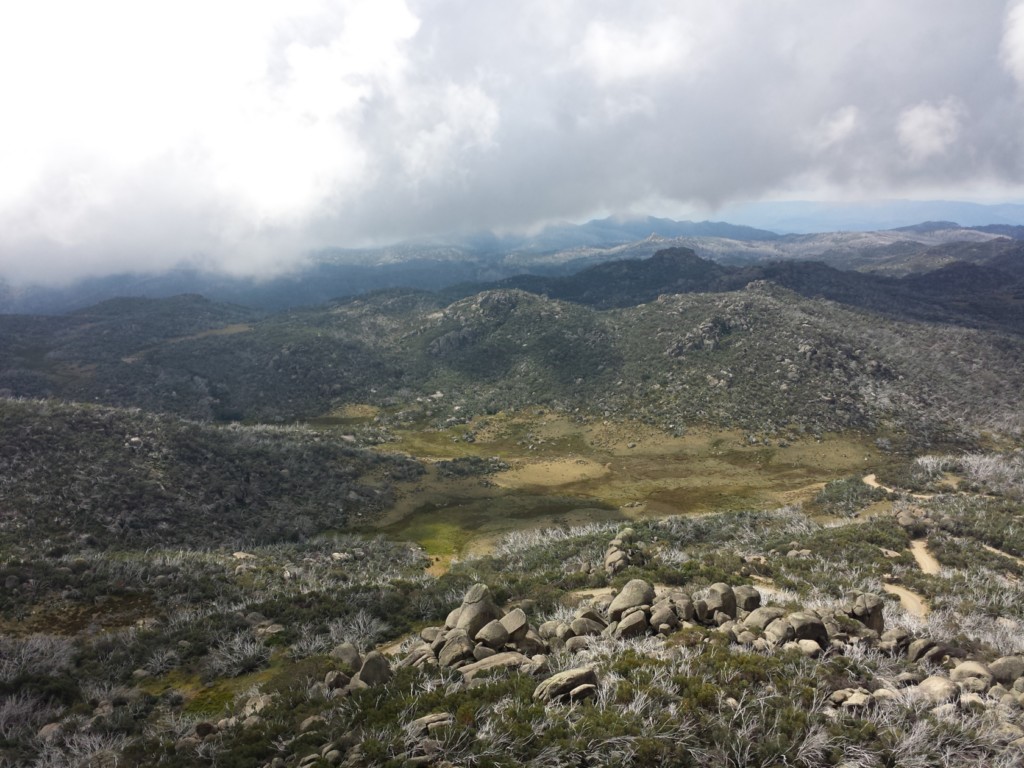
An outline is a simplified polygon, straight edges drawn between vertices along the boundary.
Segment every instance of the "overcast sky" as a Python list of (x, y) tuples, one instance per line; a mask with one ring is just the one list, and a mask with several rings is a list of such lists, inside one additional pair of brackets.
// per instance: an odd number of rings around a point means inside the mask
[(762, 199), (956, 198), (993, 200), (1024, 197), (1024, 2), (996, 0), (682, 0), (631, 2), (532, 0), (28, 0), (0, 3), (0, 276), (13, 280), (56, 280), (119, 269), (158, 269), (183, 262), (240, 273), (266, 274), (286, 268), (313, 248), (383, 242), (462, 230), (527, 228), (541, 222), (629, 212), (713, 219), (716, 205)]

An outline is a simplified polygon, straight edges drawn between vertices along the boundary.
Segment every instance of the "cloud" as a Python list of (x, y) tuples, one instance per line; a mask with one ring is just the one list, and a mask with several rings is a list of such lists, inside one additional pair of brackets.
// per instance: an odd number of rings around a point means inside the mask
[(960, 135), (965, 110), (955, 99), (949, 99), (940, 104), (921, 103), (905, 110), (900, 114), (897, 125), (897, 132), (900, 144), (908, 152), (911, 163), (919, 163), (935, 156), (947, 153)]
[(119, 269), (160, 270), (182, 262), (257, 276), (290, 269), (314, 249), (434, 235), (456, 230), (529, 228), (541, 221), (653, 208), (662, 212), (784, 195), (797, 188), (806, 194), (891, 197), (912, 194), (956, 195), (957, 190), (1020, 189), (1023, 171), (1024, 3), (965, 4), (956, 0), (866, 0), (855, 5), (785, 0), (685, 3), (657, 0), (633, 7), (605, 0), (501, 3), (496, 0), (239, 0), (139, 3), (126, 0), (36, 0), (0, 8), (0, 278), (51, 281)]

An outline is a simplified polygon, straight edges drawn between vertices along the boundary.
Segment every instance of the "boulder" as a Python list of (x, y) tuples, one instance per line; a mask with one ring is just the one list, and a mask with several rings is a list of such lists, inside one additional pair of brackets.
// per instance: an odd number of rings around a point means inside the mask
[(514, 644), (515, 649), (528, 656), (532, 656), (548, 652), (548, 646), (544, 639), (535, 632), (530, 630), (520, 639)]
[(808, 639), (799, 639), (796, 643), (797, 647), (801, 653), (809, 658), (815, 659), (819, 657), (822, 651), (822, 648), (820, 644), (814, 640)]
[(362, 682), (371, 687), (384, 684), (391, 678), (392, 673), (389, 660), (377, 651), (372, 651), (367, 654), (357, 675), (358, 679)]
[(789, 621), (785, 618), (777, 618), (768, 625), (764, 631), (764, 638), (771, 643), (775, 645), (781, 645), (795, 639), (795, 632)]
[(585, 649), (591, 644), (592, 640), (590, 636), (576, 636), (568, 639), (565, 643), (565, 650), (571, 653), (575, 653)]
[(879, 595), (872, 593), (856, 593), (851, 595), (847, 605), (846, 611), (848, 615), (864, 624), (869, 628), (881, 634), (884, 632), (884, 618), (883, 614), (884, 602)]
[(533, 695), (534, 700), (546, 702), (555, 702), (563, 700), (569, 697), (573, 691), (578, 689), (582, 686), (591, 685), (595, 686), (599, 683), (596, 671), (593, 667), (582, 667), (566, 670), (556, 674), (540, 683), (536, 688)]
[(529, 657), (517, 652), (502, 652), (485, 659), (468, 664), (460, 668), (459, 672), (468, 679), (472, 679), (481, 672), (493, 669), (513, 667), (522, 667), (531, 663)]
[(482, 643), (493, 649), (499, 649), (509, 641), (509, 634), (500, 620), (493, 620), (480, 629), (476, 634), (474, 638), (477, 642)]
[(955, 683), (962, 683), (972, 679), (981, 680), (986, 691), (993, 681), (993, 674), (986, 665), (976, 661), (964, 661), (955, 667), (950, 673), (950, 680)]
[(537, 631), (540, 636), (545, 639), (550, 639), (557, 636), (558, 634), (559, 627), (564, 625), (564, 623), (557, 620), (551, 620), (543, 622), (539, 627)]
[(736, 614), (737, 603), (735, 594), (731, 586), (722, 582), (711, 585), (708, 589), (708, 593), (704, 600), (707, 607), (707, 615), (713, 617), (718, 612), (724, 613), (730, 618), (735, 618)]
[(1015, 655), (1013, 656), (1005, 656), (997, 659), (989, 665), (989, 669), (995, 680), (1000, 683), (1006, 685), (1011, 685), (1018, 679), (1024, 676), (1024, 656)]
[(733, 589), (737, 609), (746, 612), (750, 612), (759, 608), (761, 604), (761, 596), (757, 589), (749, 585), (742, 585)]
[(450, 725), (454, 722), (454, 715), (447, 713), (434, 713), (419, 718), (409, 723), (406, 727), (406, 732), (413, 737), (421, 737), (438, 728)]
[(910, 690), (917, 696), (932, 704), (937, 705), (955, 700), (960, 692), (957, 686), (950, 679), (936, 675), (932, 675)]
[(907, 656), (909, 661), (914, 662), (918, 661), (922, 658), (929, 652), (936, 647), (936, 643), (928, 638), (920, 638), (909, 643), (907, 650)]
[(776, 620), (785, 616), (785, 612), (782, 608), (768, 606), (766, 607), (759, 607), (752, 612), (743, 620), (743, 624), (750, 629), (754, 629), (765, 630), (769, 624)]
[(522, 638), (529, 630), (529, 623), (525, 612), (520, 608), (516, 608), (500, 619), (502, 625), (508, 634), (510, 640), (514, 642)]
[(438, 655), (438, 663), (443, 666), (452, 666), (458, 662), (471, 658), (474, 650), (474, 643), (464, 631), (453, 630), (445, 642)]
[(678, 617), (670, 605), (664, 603), (654, 608), (650, 619), (650, 625), (656, 628), (665, 625), (671, 629), (678, 627), (679, 623)]
[(476, 645), (473, 651), (473, 658), (477, 661), (481, 661), (496, 655), (497, 651), (482, 643)]
[(586, 619), (596, 623), (603, 628), (607, 625), (607, 623), (598, 611), (592, 608), (582, 608), (577, 611), (574, 618), (581, 619)]
[(444, 629), (439, 627), (427, 627), (420, 631), (420, 637), (425, 643), (430, 644), (434, 642), (438, 637), (444, 633)]
[(602, 623), (599, 623), (588, 618), (581, 617), (573, 620), (570, 627), (575, 637), (586, 636), (599, 636), (606, 626)]
[(817, 642), (823, 649), (829, 646), (829, 638), (823, 620), (816, 615), (806, 612), (796, 612), (787, 617), (789, 622), (793, 629), (796, 640), (811, 640)]
[(478, 632), (491, 621), (500, 620), (503, 614), (492, 598), (489, 588), (485, 584), (477, 583), (471, 587), (464, 597), (454, 629), (464, 629), (469, 637), (475, 637)]
[(456, 628), (461, 612), (461, 605), (453, 609), (447, 616), (445, 622), (444, 629), (448, 630)]
[(618, 624), (616, 631), (616, 635), (622, 638), (626, 638), (640, 636), (646, 634), (649, 627), (645, 613), (640, 610), (636, 610), (623, 618)]
[(641, 579), (635, 579), (628, 582), (614, 599), (608, 609), (609, 618), (613, 621), (618, 621), (628, 609), (652, 604), (655, 596), (654, 587), (648, 582)]
[(608, 549), (608, 551), (605, 556), (603, 565), (605, 572), (609, 575), (614, 575), (625, 569), (629, 564), (629, 558), (626, 552), (618, 548)]
[(324, 681), (325, 687), (329, 690), (334, 690), (342, 688), (348, 685), (351, 679), (350, 676), (341, 671), (331, 671), (326, 673)]
[(354, 672), (360, 669), (362, 665), (362, 659), (358, 650), (351, 642), (344, 642), (335, 647), (330, 653), (331, 657), (337, 660)]

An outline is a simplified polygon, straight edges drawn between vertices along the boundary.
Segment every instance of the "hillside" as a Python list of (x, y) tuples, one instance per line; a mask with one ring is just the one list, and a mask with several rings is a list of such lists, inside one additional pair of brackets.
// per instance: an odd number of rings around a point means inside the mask
[(924, 444), (934, 437), (971, 441), (981, 431), (1017, 430), (1024, 339), (1019, 335), (1020, 302), (1013, 298), (1013, 279), (990, 267), (964, 265), (898, 280), (840, 272), (820, 265), (788, 263), (736, 270), (700, 259), (691, 252), (669, 250), (647, 261), (615, 261), (547, 284), (524, 278), (523, 285), (554, 294), (550, 299), (505, 286), (453, 301), (424, 293), (387, 293), (238, 323), (230, 307), (221, 326), (184, 336), (173, 326), (162, 335), (131, 319), (138, 306), (150, 306), (155, 316), (179, 311), (158, 300), (35, 322), (18, 317), (0, 318), (13, 354), (0, 374), (0, 387), (18, 397), (50, 396), (179, 414), (187, 418), (287, 422), (317, 418), (348, 404), (367, 403), (384, 410), (383, 422), (425, 418), (429, 424), (538, 403), (593, 417), (634, 417), (665, 428), (694, 423), (784, 434), (790, 431), (878, 430)]
[(344, 529), (390, 505), (395, 481), (417, 477), (423, 468), (410, 460), (362, 450), (299, 428), (229, 426), (221, 428), (142, 413), (95, 406), (36, 401), (0, 400), (0, 487), (2, 491), (0, 545), (7, 553), (45, 548), (60, 553), (74, 548), (219, 547), (292, 540), (328, 529)]
[(398, 289), (270, 315), (193, 296), (112, 300), (61, 317), (0, 315), (0, 766), (136, 766), (232, 768), (614, 766), (1016, 766), (1024, 753), (1024, 470), (1021, 395), (1024, 385), (1020, 252), (993, 248), (984, 255), (897, 277), (845, 272), (817, 262), (717, 264), (683, 248), (591, 266), (572, 276), (533, 276), (433, 293)]

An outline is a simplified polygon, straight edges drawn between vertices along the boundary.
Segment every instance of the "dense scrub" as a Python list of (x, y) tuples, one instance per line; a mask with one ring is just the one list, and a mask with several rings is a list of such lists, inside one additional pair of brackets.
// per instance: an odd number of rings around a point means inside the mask
[(332, 528), (342, 528), (368, 518), (388, 504), (393, 480), (416, 477), (423, 467), (411, 460), (358, 449), (306, 429), (259, 426), (216, 427), (172, 418), (95, 406), (38, 401), (0, 400), (0, 507), (3, 511), (0, 534), (10, 548), (42, 544), (54, 548), (73, 546), (213, 546), (294, 539)]

